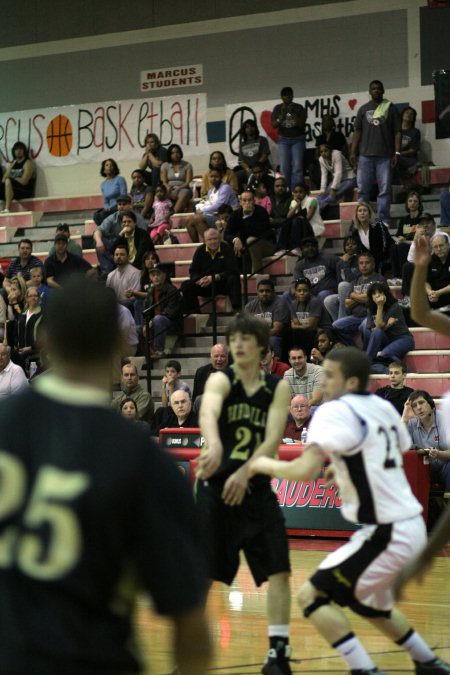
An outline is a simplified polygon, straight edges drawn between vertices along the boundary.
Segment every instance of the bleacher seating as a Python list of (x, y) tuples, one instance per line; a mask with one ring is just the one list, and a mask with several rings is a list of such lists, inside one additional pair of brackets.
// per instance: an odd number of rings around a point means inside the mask
[[(51, 245), (57, 223), (66, 222), (70, 225), (73, 238), (83, 246), (83, 255), (92, 265), (97, 263), (92, 237), (95, 226), (92, 216), (93, 211), (102, 205), (101, 195), (74, 196), (46, 198), (38, 197), (13, 204), (12, 213), (0, 216), (0, 259), (5, 259), (17, 255), (17, 243), (23, 235), (35, 241), (34, 253), (44, 260)], [(407, 384), (414, 388), (424, 388), (435, 398), (439, 399), (450, 387), (450, 338), (432, 332), (423, 328), (412, 328), (416, 349), (407, 356), (408, 373)], [(191, 384), (196, 368), (206, 362), (211, 342), (211, 327), (207, 325), (209, 304), (202, 299), (203, 313), (185, 318), (183, 336), (174, 347), (173, 354), (182, 364), (183, 378)], [(174, 284), (179, 287), (187, 277), (192, 257), (198, 245), (191, 242), (185, 227), (186, 214), (178, 214), (172, 217), (172, 233), (180, 243), (157, 246), (158, 254), (163, 262), (175, 262)], [(340, 218), (325, 222), (325, 247), (339, 254), (342, 249), (342, 238), (346, 236), (357, 202), (341, 202), (340, 207)], [(295, 258), (282, 257), (277, 253), (264, 261), (268, 264), (263, 273), (273, 276), (278, 293), (289, 285)], [(217, 304), (218, 320), (218, 340), (224, 341), (225, 327), (231, 316), (231, 307), (227, 298), (220, 297)], [(450, 169), (430, 167), (430, 185), (446, 184), (450, 175)], [(156, 363), (151, 375), (153, 392), (158, 400), (160, 389), (160, 380), (163, 374), (162, 364)], [(370, 386), (372, 390), (387, 384), (387, 376), (372, 376)], [(438, 193), (425, 197), (430, 203), (427, 210), (437, 212)], [(248, 279), (248, 293), (253, 296), (256, 292), (256, 278)], [(393, 211), (397, 218), (403, 214), (403, 204), (393, 205)], [(400, 289), (392, 289), (393, 294), (399, 298)]]

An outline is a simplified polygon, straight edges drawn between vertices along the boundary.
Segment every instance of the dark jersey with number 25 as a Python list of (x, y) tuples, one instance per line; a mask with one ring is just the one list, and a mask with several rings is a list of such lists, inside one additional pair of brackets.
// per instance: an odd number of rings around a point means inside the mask
[(203, 596), (202, 559), (199, 555), (193, 524), (195, 520), (190, 489), (170, 458), (153, 446), (142, 431), (119, 416), (106, 401), (93, 400), (103, 394), (91, 388), (83, 393), (54, 376), (44, 376), (35, 388), (10, 399), (0, 405), (0, 673), (15, 675), (105, 675), (136, 672), (140, 669), (130, 623), (137, 588), (150, 592), (159, 613), (172, 615), (198, 606)]
[[(230, 379), (231, 390), (224, 402), (218, 424), (220, 436), (224, 450), (222, 463), (212, 480), (219, 481), (224, 481), (244, 463), (248, 460), (264, 439), (267, 422), (268, 411), (273, 399), (276, 386), (280, 379), (260, 370), (261, 386), (252, 396), (247, 396), (242, 382), (232, 366), (222, 372)], [(252, 479), (253, 484), (270, 483), (270, 477), (259, 475)]]

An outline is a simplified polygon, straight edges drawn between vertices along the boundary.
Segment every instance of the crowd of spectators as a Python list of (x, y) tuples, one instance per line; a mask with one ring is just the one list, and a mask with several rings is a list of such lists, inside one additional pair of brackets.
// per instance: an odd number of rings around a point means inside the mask
[[(431, 306), (441, 309), (450, 306), (450, 239), (445, 232), (437, 231), (433, 218), (424, 212), (419, 192), (411, 190), (405, 200), (406, 217), (401, 218), (394, 236), (389, 232), (392, 171), (405, 183), (417, 163), (421, 134), (415, 127), (416, 111), (409, 106), (400, 113), (384, 96), (384, 85), (375, 79), (369, 86), (370, 101), (358, 110), (350, 149), (330, 115), (324, 115), (316, 146), (316, 160), (308, 167), (309, 181), (304, 180), (306, 110), (294, 101), (293, 89), (285, 86), (270, 119), (278, 135), (281, 174), (274, 167), (267, 138), (260, 134), (256, 120), (245, 120), (240, 131), (237, 165), (230, 169), (222, 152), (212, 152), (198, 192), (193, 181), (193, 168), (178, 144), (164, 148), (155, 134), (146, 136), (144, 152), (132, 174), (130, 191), (116, 161), (110, 157), (101, 163), (103, 207), (95, 212), (94, 242), (99, 266), (90, 266), (66, 224), (59, 225), (45, 262), (32, 254), (33, 242), (23, 238), (3, 277), (0, 301), (0, 398), (25, 385), (33, 363), (40, 360), (38, 333), (45, 320), (45, 302), (49, 293), (57, 291), (72, 274), (84, 274), (114, 289), (126, 341), (112, 369), (113, 382), (120, 388), (112, 403), (130, 421), (145, 424), (152, 435), (165, 426), (197, 426), (199, 404), (208, 375), (229, 366), (228, 350), (221, 343), (213, 346), (208, 363), (197, 370), (192, 391), (182, 377), (179, 361), (167, 360), (161, 382), (161, 407), (156, 412), (152, 396), (139, 385), (138, 369), (128, 358), (143, 351), (147, 339), (152, 360), (165, 359), (168, 332), (180, 333), (183, 313), (202, 313), (200, 299), (228, 295), (233, 313), (243, 309), (270, 324), (270, 344), (261, 357), (261, 368), (288, 381), (293, 394), (284, 437), (299, 441), (322, 397), (323, 363), (327, 353), (358, 342), (372, 360), (374, 373), (389, 373), (390, 385), (377, 392), (406, 414), (412, 431), (421, 430), (420, 404), (404, 384), (406, 373), (404, 358), (415, 346), (405, 315), (412, 275), (415, 240), (423, 234), (429, 238), (432, 255), (426, 289)], [(161, 264), (154, 247), (171, 240), (171, 216), (182, 213), (191, 241), (199, 244), (189, 265), (189, 276), (179, 288), (172, 282), (173, 266)], [(11, 168), (4, 174), (0, 195), (7, 211), (13, 200), (32, 195), (36, 171), (24, 144), (15, 143)], [(326, 210), (347, 194), (351, 197), (356, 186), (359, 196), (349, 234), (344, 240), (342, 256), (323, 248)], [(276, 253), (297, 256), (289, 291), (279, 291), (273, 278), (264, 273), (264, 258)], [(256, 296), (242, 306), (241, 273), (257, 275)], [(441, 193), (442, 225), (450, 225), (450, 192)], [(397, 302), (389, 287), (401, 285), (406, 300)], [(378, 186), (376, 214), (372, 208), (375, 180)], [(445, 469), (435, 472), (435, 478), (449, 482)], [(445, 464), (449, 458), (441, 454), (438, 459)], [(310, 185), (320, 191), (311, 196)]]

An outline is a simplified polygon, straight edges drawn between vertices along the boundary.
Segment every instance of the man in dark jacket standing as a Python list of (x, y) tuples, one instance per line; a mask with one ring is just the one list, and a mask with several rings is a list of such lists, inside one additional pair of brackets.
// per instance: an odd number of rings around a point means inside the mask
[(274, 241), (274, 235), (267, 211), (261, 206), (255, 204), (254, 195), (249, 191), (243, 191), (240, 197), (241, 208), (234, 212), (225, 231), (225, 239), (233, 244), (235, 253), (238, 257), (242, 255), (242, 251), (246, 246), (251, 259), (251, 269), (252, 273), (260, 272), (263, 264), (263, 257), (273, 255), (276, 249)]
[(182, 291), (185, 303), (186, 312), (200, 313), (200, 308), (197, 296), (206, 297), (212, 297), (213, 287), (216, 294), (229, 295), (233, 310), (241, 310), (241, 293), (239, 272), (236, 258), (232, 249), (227, 243), (221, 242), (217, 229), (210, 228), (205, 231), (204, 235), (205, 243), (198, 247), (195, 253), (189, 270), (190, 280), (182, 283)]
[(168, 330), (172, 327), (176, 326), (181, 317), (181, 297), (178, 291), (168, 278), (164, 267), (157, 265), (150, 270), (150, 276), (151, 284), (149, 290), (144, 313), (150, 320), (150, 326), (153, 336), (151, 350), (152, 358), (160, 358), (165, 356), (165, 341)]

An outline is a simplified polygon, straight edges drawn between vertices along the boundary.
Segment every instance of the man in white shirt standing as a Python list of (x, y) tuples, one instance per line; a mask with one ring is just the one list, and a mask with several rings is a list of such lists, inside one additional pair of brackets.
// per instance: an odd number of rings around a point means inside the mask
[(318, 408), (308, 429), (308, 443), (301, 457), (289, 463), (260, 456), (249, 467), (250, 474), (262, 473), (297, 481), (311, 480), (318, 476), (328, 456), (332, 462), (326, 473), (327, 480), (336, 482), (343, 505), (342, 514), (345, 519), (361, 525), (348, 542), (326, 557), (312, 576), (300, 589), (298, 600), (304, 615), (346, 662), (352, 675), (381, 673), (351, 628), (350, 623), (340, 607), (347, 607), (364, 618), (408, 653), (413, 660), (416, 675), (450, 673), (450, 666), (437, 658), (422, 637), (413, 630), (406, 617), (394, 607), (393, 585), (397, 575), (407, 563), (421, 551), (427, 542), (421, 504), (415, 499), (402, 467), (402, 455), (410, 449), (411, 439), (397, 412), (389, 403), (366, 391), (372, 364), (363, 352), (355, 348), (348, 348), (329, 353), (324, 363), (324, 395), (327, 402)]
[(0, 343), (0, 400), (5, 399), (11, 395), (16, 393), (28, 385), (28, 381), (22, 368), (11, 361), (11, 350), (9, 346)]

